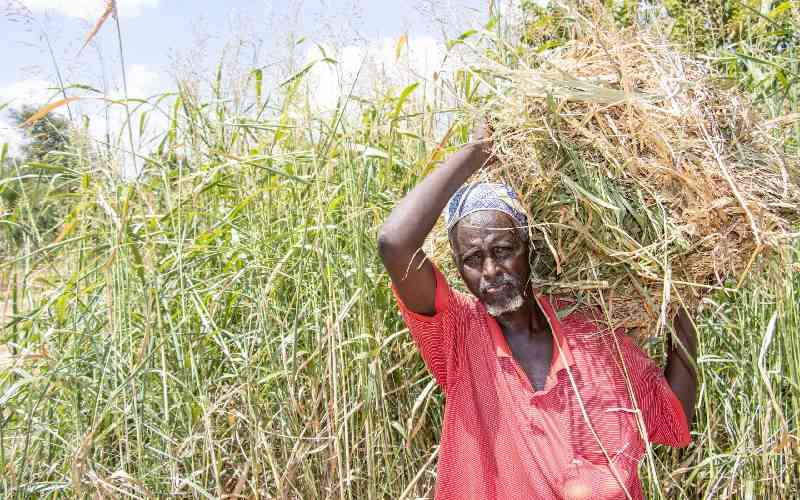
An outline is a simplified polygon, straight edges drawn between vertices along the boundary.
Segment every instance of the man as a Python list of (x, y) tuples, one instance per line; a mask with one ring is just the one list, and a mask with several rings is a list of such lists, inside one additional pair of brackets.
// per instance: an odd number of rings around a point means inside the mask
[[(436, 499), (503, 500), (544, 498), (591, 499), (643, 498), (637, 468), (646, 450), (646, 440), (676, 447), (688, 446), (696, 392), (694, 365), (696, 335), (684, 310), (673, 323), (680, 342), (670, 346), (664, 373), (627, 337), (620, 331), (611, 332), (592, 321), (595, 310), (574, 311), (559, 319), (557, 312), (570, 306), (566, 301), (542, 295), (530, 285), (528, 221), (512, 190), (503, 185), (485, 183), (462, 186), (468, 177), (491, 159), (491, 144), (486, 127), (477, 129), (476, 138), (424, 179), (397, 204), (383, 226), (379, 238), (379, 252), (390, 275), (401, 312), (429, 370), (445, 392), (446, 400), (439, 455)], [(473, 298), (453, 290), (419, 248), (447, 204), (446, 218), (454, 261)]]

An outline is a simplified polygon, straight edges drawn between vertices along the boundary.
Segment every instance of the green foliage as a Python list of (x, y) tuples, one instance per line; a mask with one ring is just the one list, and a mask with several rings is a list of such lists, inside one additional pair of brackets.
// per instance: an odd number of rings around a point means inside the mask
[(25, 107), (21, 110), (11, 112), (12, 120), (24, 131), (27, 140), (22, 147), (20, 158), (9, 158), (0, 165), (0, 202), (3, 212), (3, 219), (0, 225), (0, 243), (10, 249), (18, 249), (26, 240), (30, 245), (38, 246), (55, 237), (59, 224), (70, 209), (69, 196), (71, 187), (75, 180), (74, 170), (77, 164), (77, 149), (73, 141), (74, 133), (68, 120), (61, 116), (51, 113), (27, 128), (21, 126), (37, 111), (37, 107)]
[(667, 0), (663, 3), (667, 6), (670, 16), (674, 19), (672, 34), (674, 38), (686, 44), (692, 51), (703, 52), (720, 47), (728, 43), (738, 30), (735, 30), (742, 18), (742, 10), (737, 3), (724, 0)]
[(800, 23), (800, 6), (792, 0), (767, 1), (743, 0), (731, 1), (711, 0), (695, 1), (671, 0), (666, 2), (667, 9), (674, 22), (671, 31), (671, 38), (691, 51), (704, 54), (716, 62), (723, 74), (766, 105), (769, 113), (780, 114), (795, 111), (798, 100), (798, 81), (800, 77), (800, 36), (797, 28)]
[(670, 16), (674, 21), (672, 32), (673, 39), (685, 44), (691, 50), (697, 52), (711, 52), (719, 48), (735, 46), (743, 42), (758, 45), (765, 44), (777, 52), (784, 50), (790, 45), (797, 43), (796, 33), (792, 18), (792, 0), (763, 1), (759, 0), (702, 0), (698, 1), (682, 0), (668, 0), (664, 2)]
[(523, 1), (520, 8), (524, 14), (523, 30), (519, 41), (524, 47), (540, 52), (563, 44), (569, 37), (570, 20), (566, 13), (561, 9), (550, 7), (543, 7), (533, 1)]
[[(13, 222), (32, 230), (43, 203), (64, 204), (55, 239), (24, 239), (28, 244), (0, 254), (0, 342), (16, 357), (0, 361), (0, 493), (4, 498), (173, 497), (335, 498), (339, 499), (430, 498), (443, 403), (400, 319), (376, 251), (375, 233), (397, 199), (462, 140), (463, 123), (455, 122), (454, 136), (439, 149), (440, 133), (456, 120), (441, 103), (424, 100), (424, 86), (409, 82), (382, 98), (367, 100), (345, 95), (350, 115), (314, 115), (302, 92), (306, 73), (294, 75), (270, 95), (260, 76), (255, 78), (257, 106), (224, 99), (229, 76), (220, 71), (208, 102), (183, 87), (169, 110), (170, 126), (136, 182), (121, 179), (111, 162), (77, 154), (68, 168), (47, 150), (31, 166), (50, 176), (40, 202), (30, 201), (29, 186), (15, 167), (1, 183), (19, 190)], [(652, 496), (666, 498), (778, 498), (798, 488), (797, 436), (800, 412), (799, 268), (773, 269), (756, 262), (753, 271), (782, 273), (786, 290), (747, 290), (710, 298), (701, 319), (700, 390), (693, 445), (686, 451), (658, 450), (655, 474), (664, 491), (656, 491), (650, 470), (640, 471)], [(560, 39), (546, 24), (527, 41), (537, 46)], [(459, 95), (474, 96), (476, 83), (463, 73), (456, 84)], [(772, 315), (778, 313), (774, 338), (766, 336)]]
[(27, 140), (22, 148), (22, 162), (67, 166), (70, 160), (69, 154), (71, 147), (71, 125), (66, 117), (53, 113), (49, 114), (27, 127), (22, 127), (25, 122), (36, 113), (40, 107), (30, 106), (25, 106), (20, 110), (12, 110), (10, 114), (13, 122), (23, 130)]

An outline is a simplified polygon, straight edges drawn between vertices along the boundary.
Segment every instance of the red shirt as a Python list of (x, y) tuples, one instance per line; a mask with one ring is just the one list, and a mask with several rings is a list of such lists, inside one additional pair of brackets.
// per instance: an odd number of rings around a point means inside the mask
[[(445, 393), (446, 401), (438, 461), (436, 500), (505, 500), (550, 498), (643, 499), (637, 468), (645, 450), (640, 424), (650, 442), (679, 447), (687, 446), (691, 440), (683, 408), (656, 364), (621, 331), (605, 331), (589, 320), (588, 312), (574, 312), (559, 320), (555, 310), (570, 303), (537, 293), (536, 301), (546, 317), (554, 335), (552, 364), (543, 390), (535, 392), (523, 370), (514, 359), (498, 323), (477, 299), (451, 289), (442, 274), (434, 268), (436, 279), (435, 316), (425, 316), (410, 311), (397, 296), (401, 312), (425, 363)], [(629, 387), (622, 370), (628, 373)]]

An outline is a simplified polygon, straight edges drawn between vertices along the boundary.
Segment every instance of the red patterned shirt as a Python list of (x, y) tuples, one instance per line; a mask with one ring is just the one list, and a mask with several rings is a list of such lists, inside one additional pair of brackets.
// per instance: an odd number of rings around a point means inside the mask
[(546, 317), (554, 335), (552, 364), (543, 390), (535, 391), (512, 355), (500, 327), (477, 299), (451, 289), (443, 276), (436, 268), (435, 316), (424, 316), (409, 310), (397, 296), (401, 312), (425, 363), (445, 393), (446, 401), (439, 453), (436, 500), (505, 500), (553, 498), (643, 499), (637, 468), (645, 450), (644, 434), (650, 442), (677, 447), (687, 446), (691, 440), (684, 411), (657, 365), (621, 331), (602, 330), (590, 320), (588, 311), (572, 312), (559, 321), (555, 311), (570, 303), (537, 293), (536, 301)]

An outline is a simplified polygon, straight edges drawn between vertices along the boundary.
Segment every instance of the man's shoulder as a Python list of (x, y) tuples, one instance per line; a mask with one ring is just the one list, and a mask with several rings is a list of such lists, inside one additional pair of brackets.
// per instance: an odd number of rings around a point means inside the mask
[(449, 309), (452, 314), (463, 319), (471, 320), (483, 314), (486, 314), (485, 310), (481, 305), (478, 299), (471, 294), (460, 290), (454, 287), (450, 287), (450, 294), (451, 300)]

